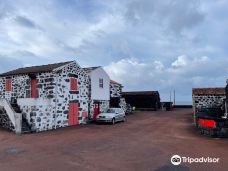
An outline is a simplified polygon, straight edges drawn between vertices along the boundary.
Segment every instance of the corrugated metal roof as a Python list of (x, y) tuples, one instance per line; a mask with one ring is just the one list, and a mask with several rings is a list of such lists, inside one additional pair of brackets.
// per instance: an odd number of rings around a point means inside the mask
[(50, 72), (59, 67), (63, 66), (72, 62), (74, 61), (68, 61), (66, 62), (57, 63), (45, 65), (35, 66), (20, 68), (4, 73), (0, 74), (0, 76), (9, 76), (21, 74), (40, 73), (38, 72)]
[(193, 88), (192, 90), (192, 94), (195, 95), (208, 95), (212, 94), (225, 95), (225, 88), (221, 87), (217, 87), (213, 88)]

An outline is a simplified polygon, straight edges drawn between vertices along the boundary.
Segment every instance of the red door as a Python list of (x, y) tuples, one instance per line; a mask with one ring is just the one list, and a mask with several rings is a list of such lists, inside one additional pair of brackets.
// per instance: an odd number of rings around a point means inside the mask
[(36, 98), (37, 97), (36, 90), (36, 83), (37, 83), (35, 78), (32, 78), (31, 81), (31, 98)]
[(94, 103), (93, 108), (94, 112), (93, 113), (93, 120), (96, 120), (96, 118), (99, 113), (99, 103)]
[(70, 103), (69, 106), (68, 122), (69, 127), (70, 126), (73, 125), (77, 125), (78, 123), (78, 103)]

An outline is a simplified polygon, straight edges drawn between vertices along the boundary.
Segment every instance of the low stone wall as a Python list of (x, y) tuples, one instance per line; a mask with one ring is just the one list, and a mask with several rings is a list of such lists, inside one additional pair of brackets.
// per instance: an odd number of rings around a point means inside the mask
[(194, 114), (194, 121), (196, 124), (196, 113), (198, 109), (203, 108), (209, 108), (220, 107), (223, 105), (224, 101), (226, 98), (225, 92), (225, 88), (219, 88), (215, 87), (217, 88), (193, 88), (192, 91), (193, 110)]
[(14, 131), (15, 129), (12, 122), (10, 120), (5, 110), (1, 105), (0, 108), (0, 127), (10, 130)]
[(194, 107), (197, 109), (202, 108), (217, 107), (221, 106), (223, 103), (223, 102), (225, 99), (226, 98), (225, 95), (219, 95), (213, 94), (215, 95), (195, 95), (194, 98)]
[[(53, 104), (51, 99), (43, 98), (32, 99), (28, 98), (24, 98), (22, 99), (18, 99), (18, 103), (22, 111), (22, 115), (26, 118), (31, 127), (32, 131), (37, 131), (35, 132), (50, 130), (55, 128), (56, 127), (62, 127), (61, 123), (58, 121), (59, 118), (56, 118), (55, 104), (54, 103)], [(67, 117), (65, 120), (67, 126)], [(61, 117), (61, 122), (62, 122), (63, 119)]]
[(197, 109), (200, 108), (218, 107), (222, 105), (226, 97), (225, 92), (225, 88), (193, 88), (192, 93), (193, 104), (193, 108)]

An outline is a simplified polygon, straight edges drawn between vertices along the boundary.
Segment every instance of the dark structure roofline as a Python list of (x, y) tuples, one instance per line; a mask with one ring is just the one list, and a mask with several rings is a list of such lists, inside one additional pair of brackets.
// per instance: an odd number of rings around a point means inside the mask
[(55, 69), (68, 64), (72, 62), (75, 62), (73, 61), (69, 61), (65, 62), (57, 63), (45, 65), (35, 66), (28, 67), (18, 68), (18, 69), (7, 72), (0, 74), (1, 77), (5, 76), (9, 76), (23, 74), (29, 74), (43, 72), (50, 72), (54, 70)]
[(132, 91), (128, 92), (122, 92), (123, 95), (159, 95), (159, 92), (157, 91)]

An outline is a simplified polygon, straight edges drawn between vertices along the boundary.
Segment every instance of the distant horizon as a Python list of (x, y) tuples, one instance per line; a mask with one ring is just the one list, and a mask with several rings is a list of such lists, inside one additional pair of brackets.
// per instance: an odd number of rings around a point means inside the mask
[(178, 105), (192, 105), (192, 101), (176, 101), (175, 104)]

